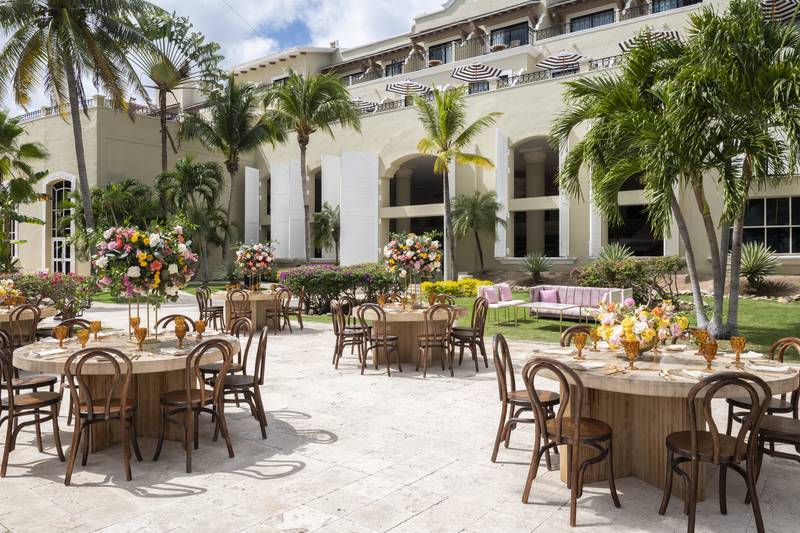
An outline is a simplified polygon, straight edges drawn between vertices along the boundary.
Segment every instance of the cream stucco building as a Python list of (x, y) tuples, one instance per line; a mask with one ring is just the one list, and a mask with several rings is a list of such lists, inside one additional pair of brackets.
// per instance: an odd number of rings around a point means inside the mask
[[(282, 82), (290, 68), (300, 72), (325, 71), (341, 76), (355, 99), (365, 102), (361, 133), (335, 128), (333, 138), (320, 133), (313, 136), (307, 153), (312, 207), (318, 210), (324, 201), (341, 207), (342, 217), (341, 261), (350, 264), (375, 260), (391, 231), (442, 229), (443, 196), (440, 178), (432, 173), (432, 159), (419, 155), (415, 147), (422, 133), (415, 110), (404, 97), (386, 91), (388, 83), (408, 79), (429, 87), (447, 87), (462, 83), (450, 77), (455, 67), (477, 62), (500, 70), (500, 77), (469, 86), (468, 120), (496, 110), (502, 113), (495, 127), (482, 132), (472, 149), (495, 162), (495, 169), (476, 169), (460, 165), (452, 169), (451, 195), (496, 190), (507, 226), (498, 226), (495, 238), (482, 236), (488, 269), (517, 269), (526, 253), (544, 251), (561, 270), (587, 262), (608, 242), (624, 242), (642, 256), (682, 254), (676, 230), (664, 238), (655, 237), (645, 218), (643, 194), (633, 184), (618, 195), (625, 222), (622, 227), (610, 227), (592, 207), (587, 183), (584, 179), (584, 201), (562, 195), (552, 181), (566, 152), (555, 153), (546, 142), (550, 124), (562, 108), (563, 80), (612, 72), (622, 57), (620, 43), (646, 28), (685, 32), (689, 14), (704, 5), (694, 0), (631, 0), (627, 3), (602, 0), (448, 0), (439, 11), (417, 16), (409, 32), (356, 48), (341, 49), (335, 41), (328, 47), (297, 47), (235, 67), (238, 79), (264, 85)], [(279, 258), (292, 259), (304, 256), (303, 217), (298, 146), (292, 138), (286, 144), (247, 155), (235, 188), (235, 213), (244, 241), (275, 239)], [(128, 117), (105, 108), (101, 99), (95, 100), (84, 126), (90, 177), (97, 185), (132, 175), (151, 183), (159, 165), (158, 120), (142, 115), (132, 124)], [(796, 180), (786, 187), (756, 192), (747, 213), (746, 238), (764, 241), (779, 252), (786, 272), (800, 271), (800, 184)], [(75, 174), (71, 130), (59, 117), (39, 113), (27, 118), (28, 132), (52, 151), (50, 181), (42, 191), (54, 196)], [(64, 243), (48, 219), (48, 225), (19, 227), (19, 255), (25, 268), (63, 268)], [(699, 258), (709, 256), (696, 208), (684, 209)], [(472, 237), (458, 243), (457, 271), (472, 271), (478, 266)], [(581, 58), (554, 71), (537, 66), (545, 59), (566, 50)], [(175, 111), (193, 112), (202, 106), (201, 96), (185, 90)], [(58, 215), (52, 200), (32, 208), (41, 215)], [(195, 146), (182, 146), (182, 150), (206, 158), (216, 158)], [(691, 198), (678, 190), (681, 203), (689, 207)], [(332, 258), (331, 250), (317, 250), (318, 258)], [(719, 212), (719, 198), (711, 198), (715, 214)], [(70, 259), (72, 270), (88, 268)], [(709, 270), (709, 263), (701, 260), (700, 269)], [(711, 2), (723, 9), (725, 0)]]

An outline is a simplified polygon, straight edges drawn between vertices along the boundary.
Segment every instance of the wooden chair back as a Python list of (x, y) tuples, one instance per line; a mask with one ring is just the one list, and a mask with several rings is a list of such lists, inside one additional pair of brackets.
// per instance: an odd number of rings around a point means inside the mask
[(499, 333), (494, 336), (493, 345), (493, 359), (498, 383), (499, 395), (501, 401), (508, 401), (511, 392), (516, 390), (515, 376), (513, 364), (505, 336)]
[(427, 343), (442, 345), (449, 343), (455, 318), (455, 314), (452, 306), (440, 303), (427, 308), (424, 313), (424, 324)]
[(333, 298), (330, 302), (330, 309), (334, 334), (338, 337), (344, 332), (346, 324), (345, 320), (345, 315), (341, 301)]
[[(776, 360), (783, 364), (784, 361), (785, 353), (789, 350), (794, 350), (800, 357), (800, 338), (796, 337), (786, 337), (778, 340), (773, 343), (769, 350), (768, 356), (770, 360)], [(791, 404), (797, 409), (798, 403), (800, 403), (800, 385), (798, 388), (792, 391), (790, 399)], [(786, 399), (786, 393), (780, 395), (782, 399)]]
[[(376, 304), (370, 303), (364, 303), (357, 307), (357, 315), (359, 323), (365, 331), (367, 338), (370, 343), (374, 343), (387, 344), (386, 314), (384, 310)], [(369, 321), (373, 322), (372, 327), (370, 327)]]
[[(545, 357), (537, 357), (528, 361), (523, 368), (522, 374), (530, 400), (533, 406), (537, 440), (542, 435), (551, 435), (554, 441), (561, 443), (565, 436), (571, 437), (576, 443), (580, 442), (581, 408), (584, 396), (584, 386), (578, 374), (567, 365), (554, 359)], [(553, 419), (553, 432), (547, 432), (547, 412), (541, 400), (536, 386), (535, 379), (540, 372), (547, 372), (547, 378), (551, 380), (555, 379), (560, 385), (561, 401)], [(574, 424), (574, 430), (572, 435), (564, 435), (564, 420), (568, 405), (579, 406), (571, 411)]]
[(305, 310), (305, 291), (303, 286), (301, 286), (298, 295), (297, 305), (296, 309), (300, 310), (301, 312)]
[[(254, 386), (264, 385), (265, 367), (268, 338), (268, 327), (266, 326), (261, 329), (255, 355), (254, 372), (253, 371), (254, 382)], [(249, 351), (245, 353), (243, 365), (246, 369)]]
[(560, 340), (560, 345), (563, 347), (567, 347), (571, 345), (573, 336), (577, 333), (584, 333), (588, 336), (590, 335), (592, 328), (590, 325), (582, 324), (569, 326), (561, 335)]
[(346, 325), (355, 325), (357, 319), (354, 314), (354, 311), (358, 304), (357, 300), (353, 297), (348, 295), (344, 295), (339, 298), (338, 302), (344, 315)]
[(235, 317), (249, 314), (251, 309), (250, 304), (249, 293), (242, 289), (234, 289), (227, 292), (226, 299), (229, 306), (231, 316)]
[[(240, 348), (237, 358), (237, 362), (246, 371), (247, 354), (249, 354), (253, 337), (255, 331), (250, 318), (244, 317), (233, 319), (229, 330), (229, 334), (235, 336), (239, 340)], [(246, 336), (246, 342), (242, 346), (242, 338)]]
[(71, 338), (74, 334), (76, 329), (90, 329), (90, 321), (82, 318), (70, 318), (60, 321), (57, 326), (63, 326), (67, 328), (67, 336)]
[(36, 333), (38, 325), (40, 321), (40, 311), (38, 307), (30, 304), (23, 304), (13, 308), (10, 312), (9, 317), (9, 329), (13, 341), (16, 347), (31, 343), (36, 341)]
[(473, 311), (471, 321), (471, 326), (473, 330), (477, 332), (477, 336), (482, 338), (484, 335), (485, 326), (488, 314), (489, 304), (487, 299), (479, 295), (475, 300), (473, 304)]
[[(103, 348), (93, 347), (80, 350), (71, 355), (65, 363), (64, 370), (69, 386), (75, 420), (80, 420), (81, 412), (81, 403), (84, 402), (86, 412), (85, 416), (90, 422), (100, 415), (105, 420), (110, 419), (112, 403), (118, 397), (120, 404), (120, 416), (124, 417), (127, 408), (128, 394), (132, 373), (132, 364), (130, 359), (119, 350), (112, 348)], [(114, 373), (103, 376), (110, 381), (107, 389), (102, 392), (102, 397), (95, 397), (97, 391), (93, 391), (84, 374), (84, 366), (90, 361), (94, 364), (109, 364)]]
[(186, 360), (185, 387), (187, 405), (192, 405), (192, 390), (198, 387), (199, 391), (200, 406), (206, 402), (206, 391), (203, 376), (200, 368), (203, 356), (207, 353), (216, 350), (220, 351), (223, 358), (219, 371), (214, 378), (213, 393), (213, 402), (217, 404), (221, 401), (224, 378), (230, 367), (232, 359), (232, 347), (230, 343), (221, 339), (210, 339), (197, 344), (192, 350)]
[(179, 314), (171, 314), (163, 317), (158, 320), (155, 326), (155, 330), (162, 329), (167, 329), (175, 320), (179, 318), (183, 318), (185, 322), (189, 327), (192, 332), (196, 331), (195, 321), (189, 317), (185, 315)]
[[(2, 405), (2, 398), (5, 392), (7, 400), (3, 408), (10, 413), (14, 413), (14, 392), (12, 383), (14, 378), (13, 356), (10, 341), (5, 340), (0, 347), (0, 405)], [(11, 421), (6, 422), (11, 423)]]
[(442, 304), (446, 304), (451, 306), (455, 305), (455, 298), (449, 295), (445, 294), (438, 294), (435, 298), (435, 303)]
[(12, 351), (13, 347), (12, 339), (9, 333), (4, 330), (0, 329), (0, 349), (6, 349)]
[(277, 290), (276, 297), (281, 312), (285, 312), (289, 311), (292, 295), (291, 291), (287, 288), (282, 288)]
[(199, 312), (202, 313), (210, 306), (211, 297), (210, 290), (206, 287), (201, 287), (197, 289), (195, 296), (198, 306)]
[(697, 404), (702, 408), (703, 420), (708, 426), (708, 432), (711, 436), (712, 450), (712, 462), (719, 465), (721, 448), (719, 431), (712, 415), (712, 401), (717, 393), (725, 387), (738, 387), (744, 391), (744, 396), (749, 398), (752, 407), (746, 414), (742, 413), (743, 419), (737, 434), (733, 457), (736, 462), (753, 458), (756, 449), (758, 432), (762, 418), (766, 411), (772, 394), (769, 385), (761, 378), (750, 373), (723, 372), (706, 377), (691, 388), (687, 396), (687, 406), (688, 422), (691, 435), (691, 448), (695, 459), (699, 457)]

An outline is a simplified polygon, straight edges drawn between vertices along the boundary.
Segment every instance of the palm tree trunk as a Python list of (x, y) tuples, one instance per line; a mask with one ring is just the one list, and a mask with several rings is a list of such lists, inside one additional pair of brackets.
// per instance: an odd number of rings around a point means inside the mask
[(162, 172), (167, 172), (168, 168), (167, 129), (167, 119), (166, 114), (167, 98), (167, 94), (165, 90), (159, 89), (159, 109), (161, 144), (161, 166)]
[(719, 333), (722, 327), (722, 321), (725, 279), (722, 272), (717, 235), (710, 209), (705, 197), (702, 181), (702, 175), (698, 174), (692, 177), (692, 187), (698, 208), (702, 217), (711, 256), (713, 279), (714, 305), (711, 320), (708, 326), (708, 332), (715, 336)]
[(674, 219), (678, 228), (679, 235), (684, 245), (685, 251), (685, 256), (692, 292), (695, 311), (696, 321), (699, 327), (707, 328), (708, 322), (708, 318), (705, 312), (697, 270), (696, 260), (688, 228), (679, 203), (674, 193), (672, 191), (670, 201)]
[(446, 168), (442, 175), (443, 182), (444, 202), (444, 226), (445, 254), (446, 254), (444, 280), (451, 280), (455, 279), (455, 244), (453, 234), (451, 211), (451, 201), (449, 191), (449, 175)]
[(336, 239), (334, 245), (335, 243), (335, 261), (338, 266), (339, 260), (339, 239)]
[(298, 136), (300, 151), (300, 165), (304, 215), (304, 234), (305, 262), (309, 264), (311, 255), (310, 248), (312, 245), (310, 241), (310, 220), (309, 189), (306, 165), (306, 151), (308, 143), (308, 136), (302, 135)]
[(209, 270), (208, 251), (207, 246), (208, 245), (204, 244), (200, 246), (201, 259), (203, 264), (203, 276), (204, 284), (208, 284), (209, 280)]
[(473, 228), (479, 260), (481, 272), (485, 272), (484, 259), (482, 248), (477, 228)]
[(725, 329), (726, 338), (738, 334), (738, 306), (740, 294), (741, 264), (741, 257), (742, 249), (744, 217), (752, 174), (752, 168), (749, 157), (745, 157), (743, 162), (742, 175), (745, 185), (745, 204), (741, 207), (739, 215), (734, 222), (730, 256), (730, 281), (727, 322)]
[(77, 166), (79, 187), (83, 208), (84, 220), (87, 233), (94, 230), (95, 222), (87, 173), (80, 115), (80, 105), (78, 97), (76, 74), (70, 57), (66, 57), (64, 61), (70, 107), (70, 111), (72, 124)]

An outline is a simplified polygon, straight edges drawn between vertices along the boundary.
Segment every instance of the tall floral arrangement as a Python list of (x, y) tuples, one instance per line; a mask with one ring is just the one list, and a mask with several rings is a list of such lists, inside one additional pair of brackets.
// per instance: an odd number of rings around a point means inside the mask
[(186, 240), (182, 226), (177, 225), (172, 228), (155, 227), (149, 231), (141, 230), (137, 227), (112, 227), (103, 232), (101, 241), (96, 245), (97, 253), (92, 258), (92, 264), (98, 270), (99, 286), (108, 288), (124, 297), (145, 297), (151, 299), (156, 303), (164, 300), (177, 301), (178, 291), (193, 278), (198, 258), (190, 249), (191, 242)]
[(246, 245), (241, 245), (236, 252), (235, 265), (239, 271), (247, 275), (262, 276), (270, 272), (273, 267), (275, 259), (275, 253), (271, 242)]
[(20, 291), (15, 286), (13, 279), (2, 279), (0, 282), (0, 303), (6, 305), (10, 305), (17, 301), (22, 295)]
[(679, 338), (685, 335), (688, 325), (687, 317), (677, 313), (675, 305), (670, 301), (664, 301), (658, 306), (651, 309), (643, 305), (637, 306), (633, 298), (627, 298), (622, 303), (606, 302), (600, 304), (597, 315), (598, 322), (597, 331), (598, 335), (612, 346), (618, 347), (626, 340), (632, 341), (637, 340), (644, 346), (653, 345), (657, 342), (662, 342), (670, 338)]
[(427, 277), (441, 269), (443, 256), (439, 241), (429, 236), (410, 233), (396, 236), (385, 245), (383, 251), (387, 271), (395, 274), (400, 278), (406, 278), (410, 276), (422, 276)]

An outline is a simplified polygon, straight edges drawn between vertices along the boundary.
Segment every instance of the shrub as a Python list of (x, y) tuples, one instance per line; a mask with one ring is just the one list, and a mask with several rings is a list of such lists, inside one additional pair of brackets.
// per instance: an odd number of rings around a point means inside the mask
[(764, 243), (749, 242), (742, 245), (741, 262), (741, 276), (746, 278), (747, 282), (752, 288), (757, 289), (762, 287), (767, 277), (776, 273), (780, 264), (772, 249), (764, 245)]
[(446, 294), (455, 297), (473, 297), (477, 296), (477, 286), (491, 285), (492, 281), (480, 280), (473, 278), (465, 278), (457, 281), (440, 281), (432, 282), (428, 281), (421, 284), (421, 290), (426, 298), (431, 294), (437, 295), (440, 294)]
[(650, 305), (655, 301), (662, 300), (672, 300), (677, 301), (677, 277), (686, 266), (686, 261), (681, 257), (673, 256), (667, 257), (643, 258), (627, 257), (620, 260), (621, 255), (614, 253), (613, 259), (606, 257), (600, 257), (592, 263), (584, 267), (574, 269), (571, 275), (578, 285), (593, 287), (631, 288), (634, 300)]
[(319, 313), (327, 311), (331, 300), (343, 295), (347, 295), (365, 301), (375, 301), (377, 294), (388, 292), (395, 289), (397, 284), (393, 276), (387, 272), (382, 264), (374, 263), (363, 264), (343, 267), (330, 264), (312, 265), (306, 265), (293, 268), (280, 272), (279, 279), (294, 292), (298, 292), (302, 286), (305, 290), (307, 310), (313, 310)]
[(627, 245), (618, 243), (610, 243), (602, 248), (598, 256), (598, 259), (604, 261), (618, 262), (633, 258), (634, 256), (633, 252)]
[(540, 252), (534, 252), (527, 255), (524, 260), (524, 265), (526, 269), (531, 275), (535, 283), (539, 283), (541, 278), (542, 273), (550, 271), (552, 267), (552, 261), (546, 256)]
[(5, 276), (14, 280), (15, 287), (19, 289), (28, 302), (33, 304), (50, 303), (61, 313), (63, 318), (70, 318), (80, 313), (91, 306), (91, 297), (100, 291), (96, 278), (92, 276), (83, 276), (75, 274), (47, 273), (36, 273), (34, 274), (16, 274)]

